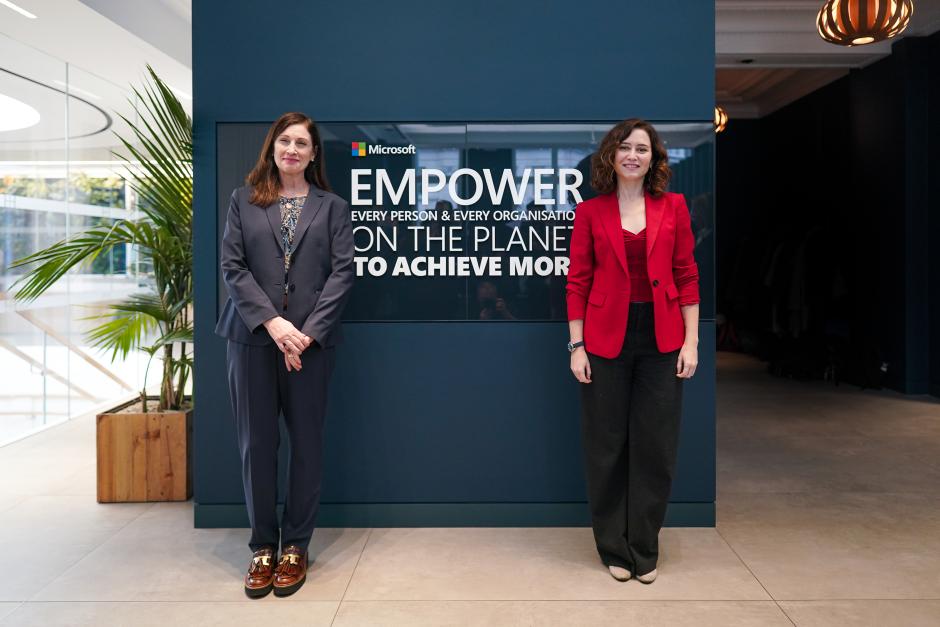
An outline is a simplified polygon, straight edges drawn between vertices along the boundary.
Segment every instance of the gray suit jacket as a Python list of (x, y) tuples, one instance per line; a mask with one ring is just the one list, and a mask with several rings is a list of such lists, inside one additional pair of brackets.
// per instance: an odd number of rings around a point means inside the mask
[(262, 208), (249, 202), (251, 187), (239, 187), (232, 195), (221, 247), (221, 271), (229, 295), (214, 331), (219, 335), (242, 344), (263, 345), (273, 342), (262, 323), (276, 316), (282, 316), (324, 348), (342, 342), (340, 318), (354, 281), (354, 248), (349, 206), (341, 197), (311, 185), (295, 231), (291, 265), (288, 277), (288, 306), (283, 308), (285, 278), (279, 202)]

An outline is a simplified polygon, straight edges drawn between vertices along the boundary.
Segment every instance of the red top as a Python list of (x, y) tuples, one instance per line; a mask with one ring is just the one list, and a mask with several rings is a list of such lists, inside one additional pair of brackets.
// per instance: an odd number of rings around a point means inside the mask
[(627, 264), (631, 283), (630, 302), (653, 302), (653, 294), (648, 274), (646, 245), (647, 243), (646, 228), (635, 234), (623, 228), (623, 233)]
[[(577, 205), (569, 250), (570, 263), (566, 288), (567, 315), (569, 320), (583, 320), (585, 348), (589, 353), (609, 359), (617, 357), (622, 351), (627, 327), (630, 307), (630, 285), (622, 227), (616, 195), (611, 193), (589, 199)], [(647, 251), (647, 271), (653, 293), (654, 327), (658, 352), (666, 353), (680, 348), (684, 342), (685, 328), (680, 307), (700, 302), (698, 268), (694, 259), (695, 239), (691, 227), (691, 216), (682, 194), (666, 192), (659, 196), (645, 195)]]

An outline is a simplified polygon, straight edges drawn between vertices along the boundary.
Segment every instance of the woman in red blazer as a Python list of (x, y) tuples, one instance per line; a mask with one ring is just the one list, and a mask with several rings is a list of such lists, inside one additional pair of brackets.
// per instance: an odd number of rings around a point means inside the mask
[(582, 433), (592, 524), (598, 553), (614, 578), (626, 582), (634, 573), (642, 583), (652, 583), (657, 575), (658, 539), (670, 493), (678, 439), (683, 379), (691, 378), (697, 366), (699, 289), (689, 211), (682, 195), (664, 191), (670, 176), (667, 153), (654, 127), (641, 119), (628, 119), (609, 130), (592, 159), (592, 185), (601, 195), (577, 205), (571, 242), (567, 294), (572, 373), (582, 385)]

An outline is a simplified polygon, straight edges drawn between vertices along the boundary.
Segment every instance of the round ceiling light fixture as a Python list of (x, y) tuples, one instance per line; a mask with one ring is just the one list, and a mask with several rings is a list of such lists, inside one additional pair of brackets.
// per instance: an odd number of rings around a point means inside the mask
[(716, 104), (714, 111), (714, 120), (715, 132), (716, 134), (722, 132), (726, 127), (729, 119), (725, 110), (720, 106)]
[(30, 105), (0, 93), (0, 132), (19, 130), (31, 127), (39, 123), (40, 119), (40, 113)]
[(819, 35), (827, 42), (844, 46), (852, 46), (868, 44), (889, 39), (899, 34), (908, 26), (913, 10), (913, 0), (827, 0), (817, 14), (817, 27)]

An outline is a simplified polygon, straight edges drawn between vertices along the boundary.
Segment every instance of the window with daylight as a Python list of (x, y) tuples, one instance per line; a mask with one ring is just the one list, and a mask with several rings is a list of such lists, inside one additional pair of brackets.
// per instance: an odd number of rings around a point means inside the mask
[[(147, 355), (132, 350), (126, 360), (94, 346), (86, 333), (110, 313), (110, 305), (147, 289), (149, 264), (130, 246), (120, 245), (67, 273), (34, 301), (15, 298), (28, 267), (14, 266), (14, 262), (93, 227), (109, 227), (119, 218), (137, 216), (136, 197), (124, 178), (124, 169), (111, 151), (126, 152), (114, 132), (130, 138), (133, 134), (121, 117), (136, 120), (129, 86), (117, 85), (0, 35), (0, 100), (15, 101), (22, 116), (16, 120), (0, 105), (0, 373), (0, 446), (68, 419), (116, 404), (142, 387)], [(159, 379), (159, 368), (151, 368), (151, 382)]]

